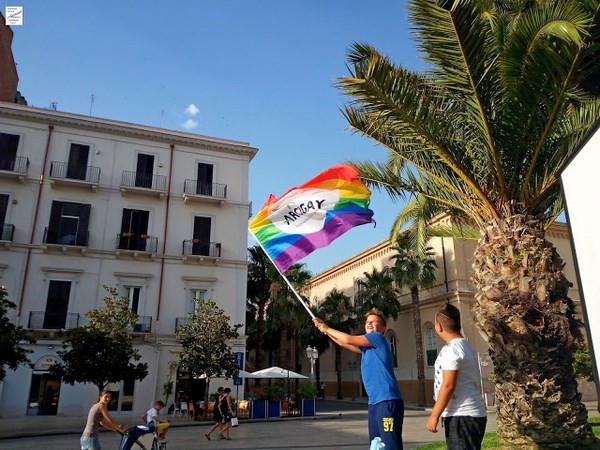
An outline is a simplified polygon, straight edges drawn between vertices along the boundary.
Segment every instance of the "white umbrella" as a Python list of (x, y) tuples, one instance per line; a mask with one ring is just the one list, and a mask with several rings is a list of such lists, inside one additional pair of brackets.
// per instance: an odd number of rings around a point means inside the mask
[(309, 379), (309, 377), (303, 375), (287, 369), (282, 368), (275, 366), (267, 368), (253, 372), (251, 373), (259, 378), (286, 378), (305, 379)]
[(237, 378), (247, 378), (251, 379), (260, 378), (267, 378), (262, 376), (254, 374), (255, 373), (245, 371), (240, 369), (238, 373)]

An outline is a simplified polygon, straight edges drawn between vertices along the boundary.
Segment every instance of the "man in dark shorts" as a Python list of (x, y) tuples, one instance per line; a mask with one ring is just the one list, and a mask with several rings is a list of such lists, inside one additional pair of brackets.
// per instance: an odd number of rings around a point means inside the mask
[(330, 337), (337, 344), (353, 352), (362, 354), (361, 365), (361, 371), (363, 382), (369, 398), (368, 409), (369, 441), (379, 436), (385, 445), (386, 450), (402, 450), (402, 430), (404, 414), (404, 404), (393, 369), (392, 354), (384, 334), (386, 329), (386, 322), (382, 312), (375, 308), (365, 314), (365, 334), (358, 336), (351, 335), (331, 328), (317, 317), (312, 320), (319, 330)]

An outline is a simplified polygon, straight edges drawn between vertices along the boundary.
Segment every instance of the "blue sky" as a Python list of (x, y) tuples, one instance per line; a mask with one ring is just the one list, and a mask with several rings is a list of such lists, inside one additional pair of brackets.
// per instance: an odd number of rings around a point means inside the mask
[[(366, 139), (350, 133), (340, 110), (345, 100), (334, 86), (336, 79), (347, 74), (344, 55), (353, 41), (368, 42), (406, 67), (413, 69), (423, 68), (410, 38), (404, 1), (305, 0), (131, 1), (20, 0), (0, 3), (3, 14), (5, 5), (23, 6), (24, 24), (14, 27), (13, 52), (20, 78), (19, 89), (31, 105), (45, 108), (55, 101), (58, 110), (94, 116), (248, 142), (260, 151), (250, 165), (250, 199), (256, 213), (271, 192), (278, 197), (291, 187), (301, 184), (326, 168), (349, 159), (383, 159), (385, 152)], [(384, 195), (374, 192), (371, 204), (377, 224), (376, 228), (366, 225), (353, 229), (326, 248), (317, 251), (302, 260), (312, 272), (316, 273), (387, 237), (393, 220), (402, 205), (394, 204)]]

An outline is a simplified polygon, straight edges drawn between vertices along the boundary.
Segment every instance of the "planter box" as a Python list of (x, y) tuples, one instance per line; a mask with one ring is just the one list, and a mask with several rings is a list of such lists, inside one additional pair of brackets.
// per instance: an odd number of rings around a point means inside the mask
[(271, 418), (272, 417), (280, 417), (281, 415), (281, 401), (272, 401), (270, 400), (266, 402), (268, 403), (267, 410), (267, 417)]
[(317, 415), (316, 414), (316, 404), (315, 399), (302, 399), (301, 401), (300, 408), (300, 412), (301, 416), (305, 417), (309, 417)]
[(267, 417), (267, 406), (266, 408), (267, 400), (251, 400), (250, 403), (250, 418), (255, 419), (261, 419)]

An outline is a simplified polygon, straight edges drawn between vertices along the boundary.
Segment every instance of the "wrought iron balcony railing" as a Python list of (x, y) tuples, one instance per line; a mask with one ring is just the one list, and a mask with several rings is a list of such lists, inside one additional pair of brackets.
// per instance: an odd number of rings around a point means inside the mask
[(30, 311), (28, 327), (30, 329), (46, 329), (50, 330), (63, 329), (69, 329), (77, 327), (79, 324), (79, 313), (56, 313), (44, 311)]
[(199, 180), (186, 179), (184, 182), (184, 194), (199, 195), (211, 197), (218, 199), (225, 200), (227, 197), (227, 184), (209, 183)]
[(5, 171), (18, 173), (22, 174), (26, 173), (29, 165), (29, 161), (27, 157), (19, 156), (14, 157), (0, 157), (0, 171)]
[(123, 171), (122, 174), (121, 186), (124, 187), (149, 189), (162, 192), (166, 191), (166, 185), (167, 177), (163, 175), (148, 174), (148, 173), (132, 171)]
[(13, 224), (8, 224), (4, 223), (6, 224), (0, 224), (0, 234), (1, 232), (0, 240), (5, 241), (11, 241), (12, 243), (15, 227)]
[(92, 166), (71, 166), (66, 162), (52, 161), (50, 167), (50, 178), (78, 180), (98, 185), (100, 176), (100, 168)]
[(177, 317), (175, 323), (175, 327), (174, 331), (176, 334), (181, 326), (186, 324), (190, 321), (189, 317)]
[(137, 251), (156, 253), (158, 246), (158, 237), (154, 236), (149, 236), (145, 234), (140, 235), (126, 232), (124, 233), (117, 234), (116, 243), (116, 248), (119, 249)]
[(209, 242), (204, 242), (197, 239), (193, 239), (189, 240), (184, 240), (182, 254), (186, 256), (192, 255), (213, 257), (217, 258), (221, 256), (221, 243)]
[(61, 230), (56, 228), (46, 227), (44, 233), (43, 241), (45, 244), (49, 244), (73, 246), (87, 247), (89, 239), (89, 231), (78, 231), (76, 234), (61, 232)]
[(138, 323), (129, 329), (130, 332), (139, 333), (151, 333), (152, 317), (150, 316), (138, 316)]

